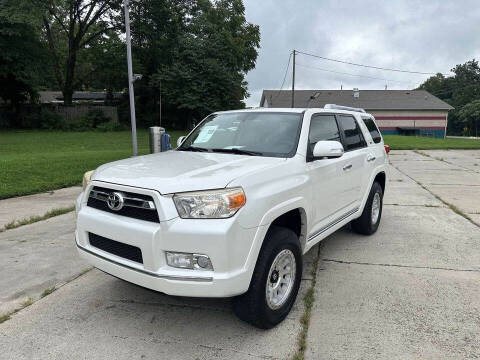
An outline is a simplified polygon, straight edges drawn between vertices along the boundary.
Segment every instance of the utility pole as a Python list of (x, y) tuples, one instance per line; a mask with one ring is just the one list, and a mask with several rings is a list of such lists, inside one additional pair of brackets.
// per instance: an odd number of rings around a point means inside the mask
[(124, 0), (125, 21), (126, 31), (127, 54), (128, 76), (129, 90), (130, 112), (131, 118), (132, 138), (133, 156), (137, 156), (137, 145), (136, 122), (135, 110), (134, 95), (134, 91), (133, 82), (134, 84), (132, 65), (131, 37), (130, 28), (130, 23), (129, 10), (128, 6), (129, 4), (129, 0)]
[(291, 103), (291, 107), (294, 108), (294, 101), (295, 93), (294, 95), (295, 87), (295, 61), (296, 51), (294, 48), (293, 53), (293, 64), (292, 81), (292, 94)]

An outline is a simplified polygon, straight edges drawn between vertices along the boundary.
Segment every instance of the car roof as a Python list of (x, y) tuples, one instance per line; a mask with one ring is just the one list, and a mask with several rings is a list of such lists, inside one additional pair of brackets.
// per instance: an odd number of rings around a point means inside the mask
[(307, 111), (312, 111), (320, 113), (322, 112), (326, 113), (353, 114), (364, 116), (373, 116), (368, 113), (348, 110), (336, 109), (312, 108), (270, 108), (260, 107), (258, 108), (241, 109), (235, 110), (223, 111), (215, 112), (214, 114), (236, 113), (241, 112), (263, 112), (267, 113), (271, 112), (282, 113), (302, 113)]

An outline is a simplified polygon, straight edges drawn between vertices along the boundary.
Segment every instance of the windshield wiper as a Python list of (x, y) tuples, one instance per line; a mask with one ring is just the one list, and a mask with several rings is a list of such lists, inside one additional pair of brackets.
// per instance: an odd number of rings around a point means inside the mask
[(202, 152), (208, 152), (209, 150), (209, 149), (198, 147), (190, 146), (186, 146), (188, 147), (182, 147), (177, 150), (184, 151)]
[(212, 148), (214, 149), (209, 149), (213, 152), (220, 152), (236, 154), (243, 155), (260, 156), (264, 154), (261, 152), (253, 151), (249, 150), (245, 150), (237, 148)]

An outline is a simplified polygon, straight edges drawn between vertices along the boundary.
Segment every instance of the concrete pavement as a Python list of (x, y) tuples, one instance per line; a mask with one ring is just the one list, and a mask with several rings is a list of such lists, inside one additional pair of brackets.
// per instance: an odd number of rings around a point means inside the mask
[(76, 198), (81, 192), (81, 187), (69, 187), (44, 193), (0, 200), (0, 229), (10, 222), (27, 219), (33, 216), (41, 216), (54, 209), (73, 207)]
[[(480, 353), (480, 228), (453, 211), (435, 196), (436, 184), (451, 184), (454, 193), (462, 193), (460, 186), (474, 187), (479, 183), (469, 157), (455, 164), (409, 151), (392, 153), (391, 159), (394, 166), (390, 170), (382, 222), (378, 232), (370, 237), (360, 236), (345, 227), (322, 242), (316, 279), (315, 298), (307, 341), (306, 359), (477, 359)], [(118, 359), (222, 359), (289, 359), (296, 351), (303, 305), (302, 296), (311, 284), (309, 272), (306, 268), (301, 291), (293, 310), (284, 323), (269, 331), (258, 330), (238, 320), (232, 312), (229, 300), (178, 298), (152, 292), (93, 270), (68, 283), (53, 293), (14, 315), (0, 326), (0, 358), (17, 359), (76, 359), (95, 358)], [(70, 214), (43, 222), (8, 231), (0, 236), (0, 247), (8, 242), (21, 246), (23, 237), (40, 250), (50, 241), (56, 242), (51, 251), (32, 251), (28, 263), (34, 263), (35, 253), (53, 266), (51, 273), (58, 274), (68, 264), (72, 263), (71, 270), (82, 269), (82, 264), (75, 265), (72, 236), (73, 220)], [(19, 291), (13, 284), (35, 280), (37, 272), (48, 277), (48, 271), (31, 271), (26, 267), (19, 270), (25, 274), (12, 281), (0, 276), (0, 289)], [(455, 207), (478, 211), (457, 195)], [(311, 267), (315, 253), (309, 252), (306, 262)], [(9, 246), (10, 258), (15, 259), (15, 246)], [(12, 262), (9, 267), (19, 266)]]
[[(461, 182), (473, 184), (476, 178), (470, 178), (471, 172), (413, 152), (394, 152), (391, 160), (401, 171), (394, 168), (390, 171), (381, 226), (376, 234), (370, 237), (356, 235), (345, 228), (331, 236), (322, 243), (320, 269), (317, 279), (316, 296), (308, 338), (307, 359), (476, 359), (480, 357), (480, 319), (479, 315), (480, 305), (480, 228), (453, 211), (431, 193), (418, 185), (417, 180), (427, 187), (432, 186), (427, 180)], [(465, 206), (459, 200), (457, 206)], [(455, 186), (454, 191), (462, 192)]]
[(438, 196), (448, 203), (454, 206), (469, 216), (475, 222), (480, 226), (480, 150), (424, 150), (416, 152), (410, 152), (402, 151), (392, 152), (390, 158), (391, 164), (405, 175), (420, 183), (432, 193)]
[(272, 331), (262, 331), (238, 320), (233, 313), (229, 299), (200, 299), (173, 297), (151, 291), (123, 281), (96, 270), (92, 270), (15, 315), (12, 319), (0, 325), (0, 354), (6, 355), (8, 359), (183, 359), (286, 359), (291, 357), (296, 350), (297, 338), (301, 328), (300, 319), (304, 309), (302, 298), (311, 281), (308, 276), (316, 248), (307, 255), (305, 273), (298, 300), (287, 319)]
[(30, 297), (37, 298), (44, 290), (53, 286), (59, 286), (69, 281), (80, 273), (90, 268), (88, 264), (78, 257), (74, 240), (74, 212), (40, 222), (10, 230), (0, 233), (0, 253), (2, 257), (0, 264), (0, 314), (8, 313), (20, 307), (22, 302)]

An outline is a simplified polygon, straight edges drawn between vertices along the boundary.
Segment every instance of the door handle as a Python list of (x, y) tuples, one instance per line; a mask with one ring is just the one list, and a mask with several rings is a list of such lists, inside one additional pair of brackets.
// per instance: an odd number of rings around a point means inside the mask
[(376, 160), (376, 157), (372, 155), (368, 155), (367, 160), (367, 162), (370, 162)]
[(343, 167), (344, 172), (345, 171), (346, 171), (352, 168), (352, 164), (350, 164)]

